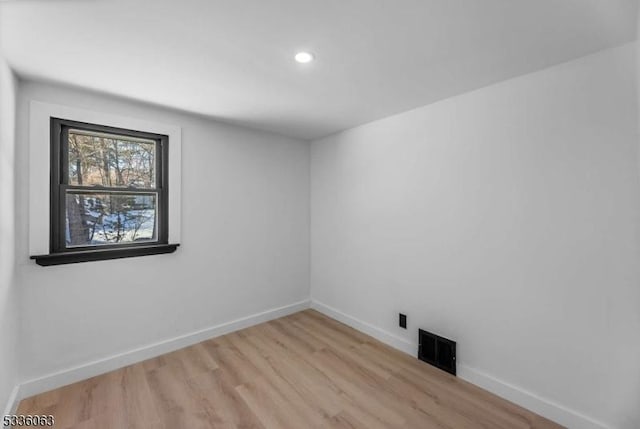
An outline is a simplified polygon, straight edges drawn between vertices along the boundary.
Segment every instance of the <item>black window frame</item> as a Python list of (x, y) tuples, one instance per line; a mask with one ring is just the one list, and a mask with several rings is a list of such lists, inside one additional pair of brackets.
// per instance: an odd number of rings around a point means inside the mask
[[(49, 255), (31, 256), (40, 265), (54, 265), (68, 263), (120, 258), (174, 252), (178, 244), (169, 245), (169, 136), (160, 134), (51, 117), (50, 122), (50, 220)], [(156, 195), (156, 240), (138, 242), (66, 247), (66, 195), (69, 191), (106, 193), (111, 194), (125, 194)], [(69, 185), (68, 142), (68, 134), (71, 129), (92, 132), (113, 134), (125, 137), (150, 140), (156, 142), (155, 161), (155, 188), (115, 187), (92, 185)]]

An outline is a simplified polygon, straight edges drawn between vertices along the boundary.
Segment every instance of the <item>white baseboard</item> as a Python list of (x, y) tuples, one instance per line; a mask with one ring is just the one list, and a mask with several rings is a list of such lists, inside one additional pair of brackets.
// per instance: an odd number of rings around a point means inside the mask
[(316, 310), (355, 329), (371, 336), (386, 344), (387, 344), (412, 356), (417, 356), (418, 345), (403, 338), (397, 336), (368, 323), (355, 318), (344, 313), (336, 309), (315, 300), (311, 300), (311, 308)]
[[(19, 401), (18, 399), (19, 391), (19, 385), (16, 385), (13, 389), (8, 399), (4, 412), (3, 416), (6, 415), (10, 415), (14, 414), (17, 410), (18, 405)], [(0, 427), (4, 427), (4, 425)]]
[(465, 365), (458, 365), (458, 376), (467, 381), (523, 407), (547, 418), (569, 428), (582, 429), (612, 429), (609, 425), (591, 418), (583, 414), (535, 394), (517, 386), (515, 386), (469, 366)]
[(222, 324), (177, 337), (151, 344), (135, 349), (69, 368), (41, 377), (23, 382), (15, 390), (12, 402), (16, 405), (22, 399), (111, 371), (195, 344), (219, 336), (284, 316), (309, 308), (310, 304), (309, 299), (284, 306), (268, 310)]
[[(474, 368), (458, 363), (457, 374), (460, 378), (560, 424), (572, 429), (612, 429), (607, 424), (598, 421), (519, 387), (498, 379)], [(355, 318), (316, 300), (311, 300), (311, 308), (320, 312), (351, 327), (371, 336), (388, 345), (413, 356), (417, 355), (418, 345), (388, 332), (371, 324)]]

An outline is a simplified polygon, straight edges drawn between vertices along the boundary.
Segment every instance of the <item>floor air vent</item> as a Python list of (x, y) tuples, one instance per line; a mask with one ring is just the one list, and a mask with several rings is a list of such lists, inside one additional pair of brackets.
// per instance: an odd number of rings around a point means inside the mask
[(456, 376), (456, 342), (423, 330), (419, 330), (419, 346), (418, 357), (419, 359)]

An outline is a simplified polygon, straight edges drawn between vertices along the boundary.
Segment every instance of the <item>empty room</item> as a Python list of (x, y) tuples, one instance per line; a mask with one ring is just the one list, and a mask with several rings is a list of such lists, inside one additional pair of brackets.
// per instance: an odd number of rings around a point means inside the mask
[(3, 428), (114, 429), (401, 429), (640, 429), (640, 7), (634, 0), (0, 0), (0, 408)]

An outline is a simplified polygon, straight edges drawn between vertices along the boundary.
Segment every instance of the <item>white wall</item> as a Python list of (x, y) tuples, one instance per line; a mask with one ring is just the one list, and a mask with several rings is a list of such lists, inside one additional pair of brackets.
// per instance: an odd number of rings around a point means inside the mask
[[(17, 272), (22, 290), (21, 369), (24, 381), (174, 337), (203, 329), (266, 310), (308, 299), (309, 203), (309, 143), (232, 126), (203, 118), (78, 90), (41, 83), (21, 82), (18, 100), (17, 197)], [(28, 110), (31, 99), (157, 122), (182, 126), (182, 246), (173, 254), (40, 268), (28, 259)]]
[(17, 361), (18, 295), (14, 274), (14, 254), (15, 250), (14, 223), (14, 208), (15, 130), (15, 116), (17, 81), (0, 53), (0, 342), (0, 411), (7, 412), (5, 405), (9, 403), (11, 394), (18, 380)]
[[(596, 420), (618, 428), (640, 428), (640, 376), (639, 191), (635, 43), (590, 56), (352, 129), (312, 143), (311, 156), (311, 291), (313, 299), (415, 346), (418, 326), (458, 340), (460, 373), (496, 379), (532, 393), (522, 395), (557, 408), (555, 415), (576, 427), (598, 426)], [(397, 328), (397, 312), (408, 313), (409, 331)]]

